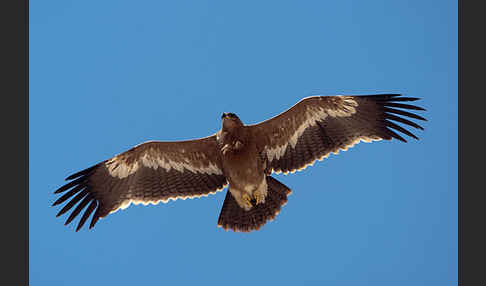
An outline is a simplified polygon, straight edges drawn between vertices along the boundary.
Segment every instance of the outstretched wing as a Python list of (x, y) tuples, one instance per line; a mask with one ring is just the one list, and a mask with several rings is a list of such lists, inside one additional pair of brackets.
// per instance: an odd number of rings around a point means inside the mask
[(72, 180), (57, 190), (56, 194), (66, 192), (53, 205), (69, 201), (59, 212), (57, 216), (64, 214), (79, 203), (67, 219), (66, 224), (70, 223), (76, 216), (86, 208), (75, 231), (78, 231), (93, 212), (90, 228), (94, 226), (99, 219), (118, 210), (128, 207), (130, 203), (155, 204), (172, 200), (206, 196), (224, 188), (227, 182), (222, 170), (221, 161), (215, 136), (211, 136), (203, 139), (175, 142), (159, 142), (153, 141), (144, 143), (114, 157), (70, 176), (65, 180)]
[(426, 120), (425, 118), (404, 110), (426, 110), (418, 106), (400, 103), (408, 101), (414, 101), (419, 98), (402, 97), (398, 94), (383, 94), (381, 95), (351, 96), (317, 96), (305, 98), (289, 109), (277, 116), (258, 124), (248, 126), (251, 133), (256, 140), (263, 159), (267, 162), (267, 172), (286, 173), (302, 169), (313, 163), (326, 157), (332, 152), (336, 154), (341, 150), (346, 150), (361, 141), (369, 142), (384, 139), (389, 140), (393, 138), (406, 142), (404, 138), (394, 131), (403, 133), (414, 138), (418, 139), (414, 134), (390, 120), (423, 130), (421, 126), (405, 118), (408, 117), (420, 120)]

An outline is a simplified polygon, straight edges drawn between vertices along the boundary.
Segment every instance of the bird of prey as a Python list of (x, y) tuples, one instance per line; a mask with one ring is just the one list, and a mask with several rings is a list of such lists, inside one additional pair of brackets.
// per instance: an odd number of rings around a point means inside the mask
[(352, 96), (315, 96), (304, 98), (285, 112), (258, 124), (245, 125), (235, 113), (222, 113), (222, 128), (214, 135), (201, 139), (173, 142), (149, 141), (134, 147), (127, 151), (67, 177), (70, 182), (56, 190), (55, 194), (65, 193), (52, 204), (57, 205), (68, 201), (56, 216), (64, 214), (76, 205), (66, 221), (66, 226), (85, 209), (79, 221), (76, 232), (82, 227), (92, 213), (89, 229), (93, 227), (98, 220), (120, 209), (125, 209), (131, 204), (156, 204), (178, 199), (197, 198), (215, 193), (229, 186), (218, 220), (218, 226), (228, 230), (247, 232), (258, 229), (278, 214), (291, 192), (289, 188), (272, 177), (272, 173), (293, 173), (342, 150), (346, 150), (361, 141), (367, 142), (396, 139), (407, 142), (397, 131), (418, 140), (415, 135), (395, 122), (419, 129), (423, 128), (405, 117), (421, 120), (427, 119), (406, 110), (426, 110), (418, 106), (402, 103), (419, 99), (398, 94), (379, 94)]

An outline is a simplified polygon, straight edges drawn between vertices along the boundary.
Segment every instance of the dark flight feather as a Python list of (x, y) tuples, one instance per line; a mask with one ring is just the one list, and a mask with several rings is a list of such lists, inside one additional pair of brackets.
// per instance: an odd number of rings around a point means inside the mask
[(85, 196), (88, 194), (88, 190), (86, 189), (84, 189), (79, 193), (70, 201), (61, 209), (57, 215), (58, 216), (59, 216), (70, 210), (71, 208)]
[(76, 227), (76, 232), (80, 230), (93, 211), (94, 211), (97, 205), (97, 201), (93, 199), (91, 199), (91, 203), (90, 204), (84, 213), (78, 224), (77, 229)]
[(65, 223), (65, 225), (69, 224), (81, 211), (85, 206), (89, 203), (93, 196), (92, 194), (88, 193), (84, 198), (76, 207), (73, 211), (68, 218)]

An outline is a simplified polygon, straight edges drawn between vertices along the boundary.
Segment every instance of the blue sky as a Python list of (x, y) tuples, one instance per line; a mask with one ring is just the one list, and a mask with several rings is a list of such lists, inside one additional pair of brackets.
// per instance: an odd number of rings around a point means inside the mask
[[(281, 285), (457, 285), (457, 1), (244, 1), (140, 1), (30, 1), (30, 285), (223, 285), (269, 284)], [(64, 227), (65, 217), (55, 218), (58, 208), (50, 207), (56, 197), (53, 193), (68, 175), (124, 151), (132, 146), (148, 140), (172, 141), (207, 136), (219, 130), (221, 112), (236, 112), (245, 123), (256, 123), (285, 110), (304, 97), (312, 95), (367, 94), (374, 93), (399, 93), (422, 98), (419, 104), (427, 109), (425, 131), (416, 131), (421, 141), (363, 143), (293, 175), (275, 177), (294, 190), (277, 219), (259, 231), (247, 234), (227, 232), (215, 226), (226, 192), (195, 200), (178, 201), (156, 206), (132, 206), (100, 220), (95, 228), (74, 233), (74, 226)]]

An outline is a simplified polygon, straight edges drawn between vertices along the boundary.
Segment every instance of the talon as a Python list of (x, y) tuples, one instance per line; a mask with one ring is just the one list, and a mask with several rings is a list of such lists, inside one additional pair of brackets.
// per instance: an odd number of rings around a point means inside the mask
[(254, 205), (251, 204), (251, 200), (250, 196), (246, 193), (242, 195), (243, 200), (245, 203), (246, 207), (250, 208)]
[(253, 195), (256, 201), (256, 204), (265, 203), (265, 196), (259, 192), (255, 192)]

